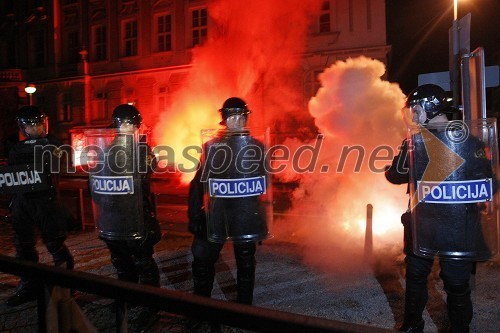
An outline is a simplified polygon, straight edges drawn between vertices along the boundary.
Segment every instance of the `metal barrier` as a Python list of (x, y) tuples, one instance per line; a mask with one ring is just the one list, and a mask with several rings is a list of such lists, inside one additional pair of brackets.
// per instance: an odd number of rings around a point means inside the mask
[[(187, 317), (213, 321), (244, 329), (260, 332), (285, 332), (289, 333), (300, 332), (312, 333), (317, 332), (343, 332), (347, 333), (362, 332), (381, 333), (394, 331), (386, 329), (357, 324), (349, 323), (269, 309), (212, 299), (182, 292), (132, 283), (80, 271), (72, 271), (61, 268), (19, 260), (5, 255), (0, 255), (0, 271), (11, 274), (36, 279), (46, 285), (56, 285), (106, 297), (122, 302), (129, 302), (151, 307)], [(39, 332), (46, 332), (45, 313), (43, 298), (43, 291), (39, 295), (38, 308)]]

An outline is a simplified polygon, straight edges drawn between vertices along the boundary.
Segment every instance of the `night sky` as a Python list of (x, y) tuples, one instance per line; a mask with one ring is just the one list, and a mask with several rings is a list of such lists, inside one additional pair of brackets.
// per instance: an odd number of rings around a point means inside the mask
[[(386, 0), (387, 38), (388, 45), (392, 45), (392, 53), (389, 60), (388, 77), (391, 82), (398, 82), (405, 94), (410, 92), (418, 83), (418, 74), (443, 71), (448, 71), (448, 29), (452, 26), (453, 16), (453, 0)], [(471, 51), (480, 46), (484, 47), (485, 53), (486, 66), (500, 65), (500, 0), (458, 0), (458, 19), (471, 12)]]

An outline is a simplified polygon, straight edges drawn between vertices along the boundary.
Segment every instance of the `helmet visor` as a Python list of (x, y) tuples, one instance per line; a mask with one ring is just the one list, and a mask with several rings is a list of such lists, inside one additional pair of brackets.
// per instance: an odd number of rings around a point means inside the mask
[(402, 110), (403, 115), (403, 119), (407, 125), (420, 125), (425, 124), (428, 118), (427, 119), (427, 114), (422, 104), (423, 103), (418, 102), (417, 103), (413, 103), (408, 106), (405, 106)]
[(23, 119), (18, 119), (18, 123), (21, 130), (24, 136), (28, 138), (42, 138), (47, 136), (48, 132), (48, 117), (41, 117), (43, 118)]
[(138, 119), (128, 118), (113, 118), (113, 127), (118, 128), (119, 128), (123, 125), (128, 125), (133, 126), (140, 127), (140, 123), (138, 123)]

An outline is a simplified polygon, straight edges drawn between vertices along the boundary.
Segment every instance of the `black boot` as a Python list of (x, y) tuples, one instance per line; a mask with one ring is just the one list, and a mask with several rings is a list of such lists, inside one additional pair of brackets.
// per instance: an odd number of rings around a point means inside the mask
[(256, 266), (255, 257), (254, 257), (256, 248), (254, 243), (250, 243), (246, 244), (235, 244), (235, 255), (237, 263), (237, 301), (238, 303), (251, 305), (253, 301), (253, 294), (255, 279), (255, 270)]
[(18, 286), (14, 295), (7, 299), (6, 305), (11, 307), (18, 306), (37, 299), (37, 293), (36, 282), (22, 278)]
[[(54, 264), (56, 266), (60, 266), (64, 264), (65, 264), (66, 268), (70, 270), (74, 270), (74, 259), (71, 253), (65, 244), (62, 244), (59, 248), (52, 253)], [(50, 244), (47, 244), (47, 249), (51, 250)]]
[(424, 324), (425, 326), (425, 322), (423, 319), (418, 322), (413, 324), (407, 323), (406, 322), (402, 324), (398, 330), (398, 331), (402, 332), (413, 333), (419, 332), (423, 332)]
[(139, 275), (139, 281), (141, 284), (145, 284), (153, 286), (160, 287), (160, 276), (159, 269), (153, 257), (148, 257), (142, 258), (136, 259), (135, 266), (136, 264), (136, 269)]
[(451, 325), (450, 330), (451, 333), (468, 333), (470, 328), (469, 328), (473, 315), (473, 308), (470, 296), (470, 289), (468, 284), (456, 285), (449, 285), (445, 285), (445, 290), (448, 294), (447, 299), (447, 303), (448, 313)]
[(402, 332), (422, 332), (425, 324), (425, 322), (421, 317), (428, 299), (428, 296), (426, 280), (422, 281), (422, 283), (416, 282), (407, 278), (406, 282), (405, 299), (405, 305), (404, 322), (398, 330)]
[(141, 308), (136, 316), (130, 320), (129, 332), (133, 333), (140, 332), (144, 332), (151, 328), (159, 318), (159, 313), (157, 309), (148, 307), (141, 307)]
[(206, 262), (198, 259), (194, 259), (192, 265), (192, 269), (194, 288), (194, 294), (207, 297), (210, 297), (212, 292), (215, 275), (215, 270), (214, 266), (210, 262)]

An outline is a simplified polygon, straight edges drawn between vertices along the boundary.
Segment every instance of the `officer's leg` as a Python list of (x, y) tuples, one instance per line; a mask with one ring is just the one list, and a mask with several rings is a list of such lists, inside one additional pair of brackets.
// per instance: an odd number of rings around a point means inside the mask
[(137, 242), (137, 248), (134, 252), (136, 269), (139, 275), (139, 279), (140, 283), (155, 286), (160, 286), (160, 280), (159, 269), (157, 264), (153, 257), (154, 249), (153, 251), (153, 246), (146, 244), (142, 244), (139, 242)]
[(215, 263), (224, 244), (211, 243), (205, 239), (195, 237), (193, 241), (191, 250), (192, 250), (193, 257), (192, 270), (194, 286), (194, 294), (209, 297), (211, 296), (215, 274)]
[[(14, 202), (13, 213), (13, 225), (15, 233), (15, 238), (16, 258), (38, 263), (38, 253), (35, 247), (36, 242), (35, 235), (34, 224), (30, 217), (22, 212), (19, 206), (16, 207), (16, 202)], [(15, 295), (9, 298), (5, 303), (9, 306), (16, 306), (30, 301), (36, 299), (36, 282), (25, 277), (21, 276), (20, 278), (20, 282), (17, 287)]]
[[(38, 283), (34, 280), (29, 279), (21, 275), (20, 281), (16, 289), (16, 293), (5, 302), (9, 306), (17, 306), (36, 299), (37, 295), (37, 289)], [(35, 248), (35, 242), (24, 240), (17, 235), (15, 243), (16, 247), (16, 257), (20, 259), (27, 260), (33, 262), (38, 262), (38, 253)]]
[(398, 331), (407, 332), (422, 332), (424, 327), (425, 322), (422, 318), (422, 314), (425, 308), (428, 298), (427, 282), (428, 276), (432, 270), (433, 260), (421, 258), (411, 254), (406, 256), (406, 281), (404, 322)]
[(237, 299), (238, 303), (248, 304), (252, 304), (253, 298), (253, 293), (255, 277), (255, 273), (256, 263), (255, 259), (256, 245), (253, 241), (246, 243), (234, 243), (234, 251), (237, 264)]
[[(160, 287), (160, 275), (158, 266), (153, 257), (154, 252), (153, 247), (150, 243), (140, 240), (138, 241), (129, 241), (128, 244), (132, 252), (136, 270), (138, 274), (140, 283), (157, 287)], [(158, 318), (158, 310), (153, 307), (140, 307), (136, 316), (130, 320), (130, 332), (143, 332), (145, 328), (151, 326)]]
[(65, 263), (68, 269), (74, 269), (74, 259), (64, 242), (67, 236), (66, 223), (67, 216), (61, 213), (62, 209), (60, 204), (56, 198), (40, 198), (33, 201), (33, 205), (36, 209), (35, 218), (41, 230), (43, 241), (47, 249), (52, 256), (55, 266), (59, 266)]
[(134, 261), (128, 249), (126, 241), (118, 241), (106, 240), (106, 245), (110, 251), (111, 257), (111, 261), (117, 272), (118, 279), (138, 283), (138, 275), (136, 270)]
[(440, 261), (441, 269), (440, 277), (442, 278), (444, 284), (444, 288), (447, 294), (447, 306), (451, 327), (450, 332), (455, 333), (462, 333), (469, 332), (469, 327), (473, 314), (473, 308), (471, 298), (471, 292), (469, 286), (470, 275), (473, 268), (473, 263), (460, 261)]

